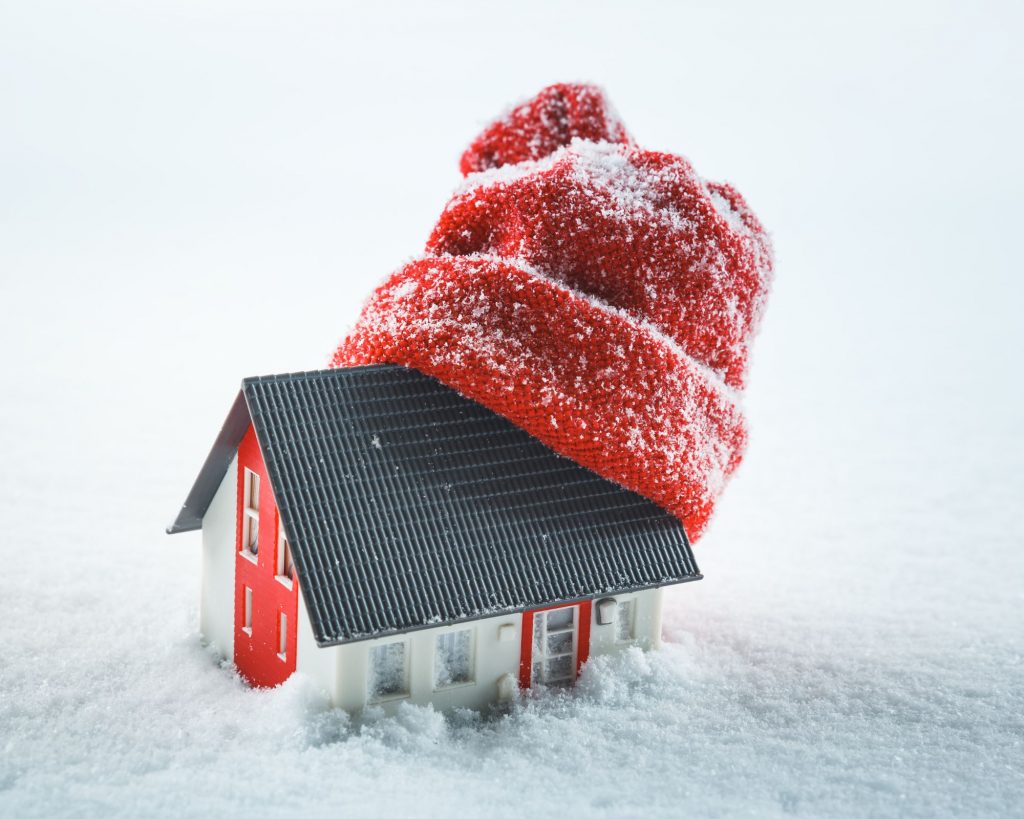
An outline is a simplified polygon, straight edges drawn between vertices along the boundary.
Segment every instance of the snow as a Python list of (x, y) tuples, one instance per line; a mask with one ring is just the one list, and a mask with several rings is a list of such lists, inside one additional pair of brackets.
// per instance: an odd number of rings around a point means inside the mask
[[(861, 4), (833, 17), (818, 6), (681, 9), (635, 3), (629, 37), (613, 15), (545, 4), (500, 19), (453, 1), (427, 10), (321, 6), (9, 4), (0, 11), (3, 129), (0, 133), (0, 369), (0, 510), (5, 536), (0, 543), (0, 816), (410, 815), (767, 816), (1013, 816), (1024, 803), (1024, 565), (1021, 283), (1013, 238), (1022, 219), (1019, 106), (1018, 7)], [(425, 708), (350, 720), (299, 677), (274, 691), (248, 691), (198, 645), (199, 537), (164, 535), (245, 375), (320, 367), (376, 281), (419, 248), (458, 178), (458, 153), (496, 109), (555, 80), (580, 77), (602, 83), (641, 144), (683, 152), (707, 178), (733, 180), (774, 235), (778, 272), (746, 388), (751, 446), (696, 554), (707, 579), (668, 593), (664, 650), (591, 662), (574, 692), (549, 691), (501, 717), (441, 716)]]

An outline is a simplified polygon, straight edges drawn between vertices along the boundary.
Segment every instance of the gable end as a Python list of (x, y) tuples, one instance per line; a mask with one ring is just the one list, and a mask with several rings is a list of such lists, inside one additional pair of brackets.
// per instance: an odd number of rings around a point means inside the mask
[(167, 534), (173, 534), (201, 529), (202, 521), (250, 423), (249, 411), (241, 390), (237, 396), (211, 450), (206, 459), (178, 515), (166, 529)]

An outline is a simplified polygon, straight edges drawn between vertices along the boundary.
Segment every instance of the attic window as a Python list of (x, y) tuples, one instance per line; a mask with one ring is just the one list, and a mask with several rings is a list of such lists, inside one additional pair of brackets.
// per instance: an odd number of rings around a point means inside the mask
[(405, 641), (397, 641), (371, 647), (369, 652), (368, 691), (371, 701), (407, 696), (409, 692), (408, 681), (409, 675), (407, 646)]
[(247, 468), (244, 471), (244, 498), (242, 544), (243, 552), (251, 556), (256, 556), (258, 552), (259, 512), (259, 493), (260, 479), (259, 474)]
[(276, 573), (277, 579), (286, 585), (290, 585), (294, 575), (294, 571), (289, 543), (285, 534), (284, 528), (278, 519), (277, 549), (276, 556)]
[(435, 645), (434, 676), (435, 689), (473, 682), (473, 632), (470, 628), (437, 635)]

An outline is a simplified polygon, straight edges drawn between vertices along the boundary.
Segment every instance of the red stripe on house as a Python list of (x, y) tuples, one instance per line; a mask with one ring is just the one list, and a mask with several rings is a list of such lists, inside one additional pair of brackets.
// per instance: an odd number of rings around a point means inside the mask
[[(276, 573), (277, 559), (279, 516), (264, 461), (251, 424), (238, 448), (235, 579), (234, 660), (239, 673), (253, 686), (270, 687), (280, 684), (292, 674), (296, 668), (298, 583), (294, 570), (290, 585), (279, 580)], [(245, 533), (246, 469), (259, 477), (258, 505), (257, 555), (251, 556), (243, 542)], [(251, 589), (251, 628), (246, 628), (246, 588)], [(282, 615), (285, 629), (283, 660), (281, 632)]]
[(534, 611), (525, 611), (523, 614), (521, 640), (521, 652), (519, 674), (519, 684), (522, 689), (530, 688), (531, 682), (532, 650)]
[(579, 607), (580, 617), (578, 637), (578, 644), (576, 674), (578, 676), (583, 665), (589, 657), (589, 649), (591, 625), (592, 613), (592, 600), (580, 601)]

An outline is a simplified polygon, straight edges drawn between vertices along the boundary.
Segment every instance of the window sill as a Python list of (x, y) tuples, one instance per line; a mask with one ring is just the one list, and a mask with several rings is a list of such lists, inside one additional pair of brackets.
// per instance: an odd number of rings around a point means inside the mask
[(285, 653), (279, 652), (277, 655), (278, 659), (282, 661), (283, 662), (287, 662), (287, 654)]
[(293, 580), (285, 575), (275, 575), (275, 579), (282, 585), (290, 590), (293, 589)]
[(433, 690), (436, 692), (441, 692), (474, 686), (477, 684), (475, 679), (453, 683), (441, 686), (435, 686)]
[(258, 556), (251, 553), (244, 549), (240, 551), (239, 550), (238, 554), (256, 566), (258, 563)]
[(252, 635), (252, 628), (250, 627), (243, 627), (242, 626), (241, 631), (251, 638)]
[(409, 692), (402, 692), (404, 693), (388, 695), (380, 697), (368, 697), (367, 703), (371, 705), (377, 705), (400, 700), (407, 699), (411, 696)]

